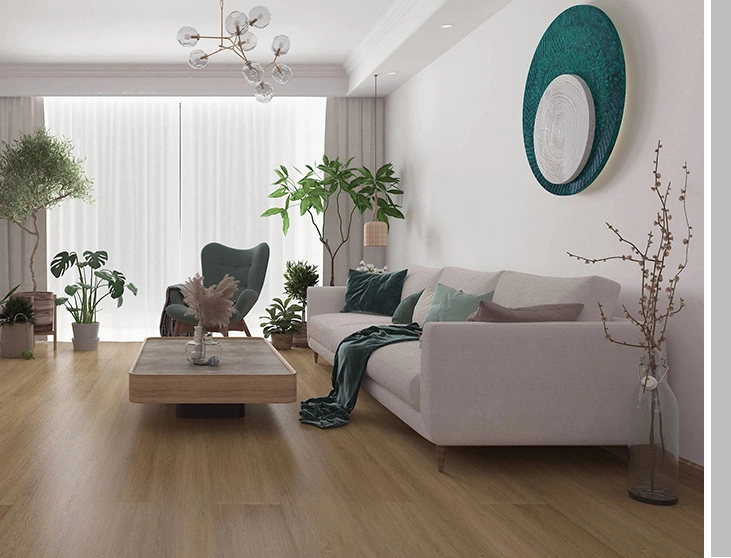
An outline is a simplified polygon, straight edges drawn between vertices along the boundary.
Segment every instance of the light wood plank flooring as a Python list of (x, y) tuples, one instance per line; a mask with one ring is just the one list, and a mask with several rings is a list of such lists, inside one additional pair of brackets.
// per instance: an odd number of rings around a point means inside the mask
[[(178, 419), (173, 405), (135, 404), (128, 402), (128, 372), (140, 347), (139, 343), (102, 343), (98, 352), (76, 353), (64, 342), (54, 356), (51, 344), (39, 343), (34, 361), (0, 360), (0, 557), (5, 558), (86, 558), (379, 557), (687, 557), (703, 555), (703, 486), (696, 481), (682, 484), (679, 505), (665, 508), (636, 503), (626, 495), (626, 464), (621, 457), (600, 448), (448, 448), (445, 473), (437, 473), (434, 446), (419, 436), (364, 392), (348, 426), (327, 431), (298, 423), (298, 404), (248, 405), (244, 419)], [(311, 350), (296, 349), (282, 353), (297, 371), (299, 400), (329, 392), (329, 364), (314, 364)]]

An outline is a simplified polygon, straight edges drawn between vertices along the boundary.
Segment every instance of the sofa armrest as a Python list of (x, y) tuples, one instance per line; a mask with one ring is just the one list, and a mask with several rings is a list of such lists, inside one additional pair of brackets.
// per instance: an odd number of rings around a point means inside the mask
[(308, 287), (307, 292), (307, 318), (312, 317), (320, 314), (337, 313), (341, 311), (344, 305), (345, 299), (345, 286), (328, 286), (326, 287)]
[[(433, 442), (439, 445), (618, 445), (628, 443), (630, 427), (630, 396), (637, 382), (637, 366), (641, 351), (607, 341), (601, 322), (495, 323), (451, 322), (430, 322), (425, 325), (422, 340), (422, 358), (420, 384), (420, 409)], [(625, 321), (613, 321), (610, 326), (613, 337), (632, 342), (639, 341), (639, 329)]]

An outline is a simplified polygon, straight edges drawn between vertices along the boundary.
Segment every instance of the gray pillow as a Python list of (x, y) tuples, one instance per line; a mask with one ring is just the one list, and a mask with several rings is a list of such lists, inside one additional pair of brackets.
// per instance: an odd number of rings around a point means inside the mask
[(397, 324), (405, 324), (407, 325), (413, 322), (414, 309), (418, 301), (424, 290), (422, 290), (411, 295), (402, 300), (394, 312), (392, 319), (392, 323)]
[(481, 322), (543, 322), (566, 321), (575, 321), (583, 309), (584, 305), (576, 303), (563, 303), (539, 305), (519, 308), (507, 308), (491, 301), (481, 301), (477, 310), (468, 317), (466, 321)]

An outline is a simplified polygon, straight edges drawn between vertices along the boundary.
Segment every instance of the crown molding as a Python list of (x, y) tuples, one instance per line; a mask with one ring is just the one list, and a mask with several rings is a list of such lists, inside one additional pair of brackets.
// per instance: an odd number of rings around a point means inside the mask
[[(0, 77), (9, 78), (36, 78), (47, 77), (82, 78), (183, 78), (206, 79), (240, 77), (241, 66), (234, 64), (212, 64), (201, 70), (196, 70), (183, 63), (146, 65), (134, 64), (0, 64)], [(295, 64), (290, 66), (295, 76), (303, 78), (323, 78), (330, 79), (347, 77), (344, 69), (341, 65), (327, 64)]]
[[(171, 96), (253, 96), (253, 87), (248, 85), (241, 74), (240, 65), (224, 64), (212, 64), (201, 70), (192, 69), (185, 64), (158, 64), (154, 65), (116, 64), (0, 64), (0, 96), (73, 96), (77, 95), (98, 96), (108, 95)], [(292, 65), (293, 77), (286, 85), (275, 84), (275, 96), (320, 96), (335, 97), (346, 96), (348, 77), (341, 65), (304, 65)]]

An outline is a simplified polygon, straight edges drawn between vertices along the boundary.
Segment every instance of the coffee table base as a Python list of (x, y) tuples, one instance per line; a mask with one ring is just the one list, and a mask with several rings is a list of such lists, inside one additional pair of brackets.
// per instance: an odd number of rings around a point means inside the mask
[(176, 404), (176, 417), (183, 418), (241, 418), (245, 416), (245, 404), (205, 404)]

